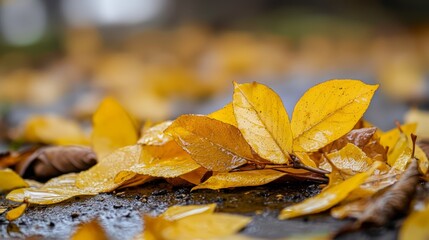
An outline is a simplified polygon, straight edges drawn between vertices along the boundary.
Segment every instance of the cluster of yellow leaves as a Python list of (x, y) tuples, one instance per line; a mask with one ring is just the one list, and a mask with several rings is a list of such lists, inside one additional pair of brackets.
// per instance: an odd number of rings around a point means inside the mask
[[(321, 212), (332, 208), (331, 213), (335, 218), (356, 217), (365, 207), (370, 198), (380, 190), (395, 183), (405, 169), (412, 156), (413, 144), (409, 135), (415, 131), (415, 125), (405, 125), (384, 133), (361, 119), (377, 87), (354, 80), (331, 80), (316, 86), (307, 91), (297, 103), (290, 119), (279, 96), (267, 86), (258, 83), (234, 84), (233, 101), (221, 109), (209, 115), (183, 115), (172, 121), (166, 121), (155, 125), (145, 124), (139, 140), (135, 121), (115, 100), (108, 98), (102, 102), (93, 118), (94, 126), (91, 142), (99, 162), (89, 170), (52, 179), (40, 188), (20, 188), (9, 193), (7, 198), (14, 201), (41, 204), (50, 204), (65, 200), (77, 195), (87, 195), (112, 191), (118, 188), (140, 185), (155, 178), (165, 178), (171, 182), (180, 179), (196, 185), (193, 189), (215, 189), (261, 185), (290, 176), (301, 179), (330, 180), (328, 184), (319, 195), (283, 209), (279, 218), (284, 219)], [(160, 216), (151, 227), (173, 231), (179, 237), (181, 233), (172, 226), (181, 225)], [(419, 159), (419, 170), (426, 175), (428, 168), (428, 159), (422, 150), (416, 145), (415, 157)], [(149, 224), (152, 218), (146, 217)]]

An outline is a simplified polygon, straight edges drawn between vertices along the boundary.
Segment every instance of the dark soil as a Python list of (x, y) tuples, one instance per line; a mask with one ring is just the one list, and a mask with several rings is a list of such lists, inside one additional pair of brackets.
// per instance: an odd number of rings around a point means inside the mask
[[(333, 219), (326, 214), (321, 214), (282, 221), (276, 219), (280, 209), (293, 203), (299, 202), (318, 193), (320, 189), (317, 184), (278, 183), (259, 187), (251, 187), (217, 191), (207, 190), (198, 190), (190, 193), (190, 187), (174, 187), (162, 181), (157, 181), (140, 187), (121, 190), (111, 193), (101, 194), (90, 197), (76, 197), (65, 202), (53, 205), (31, 205), (22, 217), (12, 222), (6, 220), (3, 213), (0, 217), (0, 239), (21, 239), (32, 237), (31, 239), (68, 239), (79, 223), (85, 222), (97, 217), (109, 235), (111, 239), (131, 239), (138, 233), (142, 231), (143, 225), (141, 215), (146, 214), (156, 215), (161, 213), (168, 207), (174, 205), (217, 203), (217, 211), (253, 216), (253, 221), (242, 232), (243, 234), (264, 239), (272, 239), (289, 236), (308, 234), (321, 234), (334, 231), (350, 221), (349, 220), (341, 221)], [(389, 227), (372, 229), (344, 236), (342, 239), (395, 239), (398, 227), (394, 223)], [(17, 204), (5, 201), (4, 195), (0, 195), (0, 205), (13, 206)]]

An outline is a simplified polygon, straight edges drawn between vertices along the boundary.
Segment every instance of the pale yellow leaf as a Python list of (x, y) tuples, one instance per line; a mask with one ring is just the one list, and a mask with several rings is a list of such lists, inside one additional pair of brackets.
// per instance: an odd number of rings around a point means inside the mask
[(108, 155), (101, 161), (88, 170), (80, 173), (79, 174), (76, 180), (76, 186), (83, 189), (91, 189), (96, 192), (108, 192), (113, 190), (120, 186), (122, 182), (115, 182), (114, 180), (117, 174), (122, 171), (126, 170), (134, 165), (139, 164), (143, 146), (139, 145), (133, 145), (118, 149)]
[(64, 201), (71, 198), (75, 196), (84, 195), (94, 195), (98, 193), (91, 190), (93, 189), (80, 189), (75, 186), (76, 179), (77, 175), (74, 173), (63, 175), (56, 178), (53, 178), (40, 188), (23, 188), (15, 190), (9, 193), (6, 197), (9, 200), (17, 202), (22, 202), (26, 201), (30, 203), (39, 204), (52, 204)]
[(0, 192), (2, 192), (9, 191), (14, 189), (28, 187), (29, 185), (25, 181), (25, 180), (20, 177), (17, 173), (10, 169), (3, 169), (1, 170), (0, 171)]
[(26, 203), (24, 203), (19, 206), (11, 210), (6, 213), (6, 219), (9, 221), (13, 221), (17, 219), (23, 215), (28, 206), (28, 204)]
[(239, 187), (256, 186), (263, 185), (269, 183), (278, 179), (286, 175), (286, 173), (279, 172), (274, 170), (266, 169), (262, 170), (241, 171), (225, 173), (219, 173), (214, 175), (204, 182), (199, 185), (195, 186), (192, 190), (203, 189), (211, 189), (215, 190), (225, 188)]
[(165, 212), (160, 215), (162, 217), (167, 220), (172, 221), (178, 220), (193, 215), (199, 214), (214, 213), (215, 207), (216, 209), (216, 204), (207, 204), (205, 205), (189, 205), (181, 206), (177, 205), (169, 207)]
[(5, 213), (3, 212), (7, 211), (7, 208), (5, 207), (0, 207), (0, 214)]
[(281, 99), (273, 90), (261, 84), (255, 83), (241, 84), (234, 83), (233, 106), (235, 116), (238, 126), (244, 137), (256, 153), (263, 158), (271, 162), (278, 164), (284, 164), (289, 162), (290, 158), (289, 154), (292, 150), (292, 132), (289, 118)]
[(147, 130), (143, 131), (141, 138), (138, 141), (139, 144), (148, 145), (161, 145), (165, 144), (170, 141), (173, 141), (173, 138), (171, 136), (164, 134), (165, 129), (166, 129), (171, 125), (172, 121), (165, 121), (147, 129)]
[(137, 134), (136, 125), (133, 119), (119, 103), (114, 98), (105, 98), (101, 103), (99, 107), (93, 116), (93, 121), (92, 146), (97, 155), (99, 161), (103, 161), (105, 156), (117, 149), (126, 146), (136, 144), (138, 139)]
[(234, 234), (239, 231), (251, 222), (251, 218), (243, 216), (221, 213), (214, 214), (202, 214), (192, 215), (174, 222), (174, 224), (168, 227), (162, 231), (162, 236), (168, 239), (177, 240), (200, 239), (208, 239), (216, 237), (222, 238)]
[(216, 111), (212, 113), (207, 115), (208, 117), (224, 122), (232, 125), (236, 127), (238, 126), (235, 117), (232, 103), (228, 103), (228, 104), (223, 107), (223, 108)]
[[(370, 168), (373, 161), (358, 147), (351, 143), (347, 143), (347, 145), (338, 151), (330, 153), (327, 156), (334, 165), (341, 170), (345, 170), (346, 169), (351, 170), (355, 172), (363, 172)], [(329, 171), (332, 169), (330, 165), (329, 167), (324, 169)]]
[(212, 171), (228, 171), (244, 164), (253, 157), (251, 149), (237, 128), (229, 124), (205, 116), (197, 115), (183, 115), (177, 118), (165, 132), (173, 137), (178, 144), (200, 165)]
[(375, 162), (371, 168), (367, 172), (359, 173), (348, 179), (344, 181), (321, 192), (321, 193), (314, 197), (309, 198), (297, 204), (284, 208), (279, 215), (279, 220), (288, 219), (296, 217), (315, 213), (319, 213), (329, 209), (337, 204), (346, 198), (349, 194), (351, 192), (360, 186), (368, 177), (372, 175), (375, 170), (380, 166), (379, 162)]
[(89, 145), (89, 138), (79, 125), (79, 124), (73, 121), (59, 116), (51, 115), (37, 115), (29, 118), (23, 125), (21, 131), (23, 131), (19, 134), (18, 138), (24, 141), (37, 142), (48, 144), (59, 145)]
[(85, 223), (81, 224), (77, 229), (75, 233), (72, 235), (71, 240), (107, 240), (109, 239), (106, 234), (103, 228), (98, 222), (97, 220), (92, 220), (92, 221)]
[(356, 80), (331, 80), (310, 88), (301, 98), (296, 105), (294, 110), (291, 124), (293, 135), (293, 147), (294, 151), (300, 151), (309, 152), (316, 151), (344, 135), (350, 131), (361, 118), (368, 107), (372, 97), (379, 85), (368, 85)]
[[(380, 144), (381, 144), (385, 147), (389, 147), (389, 153), (393, 148), (394, 146), (400, 138), (401, 134), (400, 130), (396, 127), (386, 132), (380, 136)], [(405, 124), (400, 126), (400, 127), (402, 131), (405, 135), (410, 135), (411, 133), (415, 133), (417, 127), (417, 123), (409, 123)]]

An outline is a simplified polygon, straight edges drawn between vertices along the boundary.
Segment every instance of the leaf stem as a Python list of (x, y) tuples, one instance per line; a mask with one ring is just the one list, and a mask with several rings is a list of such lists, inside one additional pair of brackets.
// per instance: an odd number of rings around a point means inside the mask
[(302, 162), (298, 157), (292, 154), (290, 154), (293, 166), (293, 168), (298, 169), (304, 169), (311, 172), (319, 174), (324, 174), (322, 175), (329, 174), (330, 172), (323, 169), (311, 167), (304, 164)]

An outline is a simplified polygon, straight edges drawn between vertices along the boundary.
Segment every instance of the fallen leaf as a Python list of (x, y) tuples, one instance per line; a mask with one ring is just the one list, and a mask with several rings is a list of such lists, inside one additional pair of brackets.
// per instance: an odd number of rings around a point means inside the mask
[[(327, 156), (331, 163), (341, 170), (347, 169), (356, 172), (363, 172), (370, 168), (373, 161), (358, 147), (355, 145), (347, 142), (347, 145), (338, 151), (330, 153)], [(330, 171), (333, 170), (329, 164), (324, 164), (326, 165), (319, 166), (323, 169)]]
[(98, 221), (94, 219), (94, 220), (79, 225), (77, 229), (73, 234), (71, 237), (71, 240), (107, 240), (109, 239), (103, 228), (99, 223)]
[(0, 207), (0, 214), (2, 214), (7, 211), (7, 208), (5, 207)]
[(89, 188), (90, 189), (83, 189), (77, 188), (75, 184), (77, 175), (74, 173), (69, 173), (50, 180), (40, 188), (37, 189), (33, 188), (22, 188), (14, 190), (7, 195), (6, 199), (17, 202), (25, 202), (36, 204), (53, 204), (61, 202), (71, 198), (75, 196), (86, 195), (95, 195), (98, 193)]
[(98, 161), (103, 161), (108, 154), (119, 148), (130, 145), (136, 144), (138, 139), (137, 134), (137, 130), (135, 122), (131, 116), (126, 111), (115, 99), (108, 97), (103, 100), (93, 116), (93, 130), (91, 138), (93, 150), (97, 153)]
[(241, 84), (234, 83), (233, 105), (234, 113), (238, 127), (246, 140), (257, 154), (263, 158), (273, 163), (280, 164), (285, 164), (290, 162), (290, 158), (289, 153), (292, 152), (292, 132), (289, 118), (281, 99), (273, 90), (264, 85), (255, 83)]
[(78, 123), (68, 119), (59, 116), (51, 115), (38, 115), (28, 118), (21, 128), (21, 133), (19, 133), (17, 138), (23, 141), (35, 142), (48, 144), (59, 145), (89, 145), (89, 140), (86, 134), (81, 128)]
[(4, 170), (0, 170), (0, 192), (4, 192), (19, 188), (28, 187), (28, 185), (17, 173), (10, 169), (2, 169)]
[(209, 205), (193, 206), (174, 206), (170, 208), (163, 214), (157, 217), (144, 216), (145, 229), (144, 232), (140, 237), (147, 239), (168, 240), (172, 239), (176, 240), (199, 239), (214, 239), (219, 238), (223, 239), (234, 234), (239, 231), (251, 221), (251, 218), (242, 216), (222, 213), (214, 213), (214, 204)]
[(163, 145), (170, 141), (174, 141), (172, 137), (166, 134), (164, 134), (164, 131), (171, 125), (172, 121), (165, 121), (147, 129), (147, 130), (143, 131), (141, 138), (138, 140), (138, 144), (149, 145)]
[(177, 118), (165, 132), (173, 137), (178, 144), (199, 164), (209, 170), (223, 172), (231, 170), (246, 163), (253, 158), (250, 147), (244, 139), (239, 130), (235, 127), (231, 125), (205, 116), (195, 115), (183, 115)]
[(133, 145), (131, 146), (127, 146), (116, 150), (107, 156), (101, 161), (88, 170), (86, 171), (80, 172), (76, 180), (76, 187), (83, 189), (91, 189), (96, 192), (109, 192), (115, 189), (121, 185), (121, 182), (115, 182), (114, 180), (117, 174), (122, 171), (126, 170), (139, 163), (142, 152), (142, 145)]
[(13, 221), (17, 219), (23, 215), (28, 206), (28, 204), (26, 203), (24, 203), (19, 206), (11, 210), (6, 213), (6, 219), (9, 221)]
[(379, 194), (368, 202), (367, 206), (356, 221), (341, 228), (335, 235), (337, 237), (346, 233), (353, 232), (365, 227), (372, 226), (377, 227), (385, 225), (402, 214), (404, 214), (408, 211), (411, 201), (413, 198), (416, 191), (416, 187), (419, 181), (418, 160), (412, 157), (410, 163), (407, 169), (396, 183)]
[(235, 120), (233, 105), (232, 103), (229, 103), (222, 108), (212, 113), (207, 115), (209, 117), (232, 125), (236, 127), (238, 126), (236, 119)]
[(185, 174), (184, 174), (179, 177), (195, 185), (199, 185), (201, 182), (204, 176), (206, 175), (207, 171), (205, 168), (201, 167), (197, 169)]
[(198, 205), (187, 205), (181, 206), (177, 205), (169, 207), (165, 212), (160, 215), (160, 216), (169, 221), (173, 221), (181, 219), (193, 215), (207, 213), (211, 214), (215, 212), (216, 204), (212, 203), (214, 204)]
[(399, 232), (399, 240), (413, 239), (414, 240), (425, 240), (429, 239), (429, 224), (428, 220), (429, 216), (429, 205), (426, 204), (422, 210), (418, 211), (414, 211), (405, 219)]
[[(401, 136), (401, 132), (399, 128), (397, 127), (386, 132), (380, 136), (380, 143), (384, 146), (389, 148), (389, 152), (391, 151)], [(417, 123), (409, 123), (405, 124), (400, 126), (400, 127), (402, 131), (405, 135), (410, 135), (411, 133), (415, 133), (417, 127)]]
[(142, 156), (139, 163), (132, 166), (131, 167), (120, 172), (116, 175), (114, 181), (119, 183), (131, 173), (143, 175), (147, 175), (153, 177), (171, 178), (180, 176), (195, 170), (201, 167), (187, 154), (175, 157), (163, 159), (154, 158), (149, 152), (143, 150)]
[(354, 129), (352, 130), (342, 137), (336, 140), (330, 144), (325, 147), (324, 146), (324, 151), (329, 153), (333, 151), (334, 150), (339, 150), (346, 146), (348, 144), (346, 143), (351, 143), (360, 148), (363, 149), (365, 145), (367, 145), (373, 137), (377, 130), (377, 128), (375, 127), (372, 127), (368, 128), (364, 128)]
[(49, 147), (43, 147), (38, 149), (19, 163), (16, 167), (17, 172), (22, 176), (28, 178), (42, 179), (42, 180), (73, 172), (78, 172), (89, 168), (97, 162), (95, 153), (89, 147), (75, 146), (51, 146)]
[(278, 171), (267, 169), (262, 170), (242, 171), (223, 173), (219, 173), (211, 177), (206, 181), (192, 188), (192, 190), (203, 189), (211, 189), (215, 190), (225, 188), (239, 187), (252, 186), (257, 186), (266, 184), (278, 179), (286, 175), (287, 174)]
[(340, 183), (327, 189), (316, 196), (305, 200), (299, 203), (283, 209), (279, 215), (279, 219), (283, 220), (305, 215), (322, 212), (334, 206), (340, 202), (347, 197), (349, 193), (361, 185), (380, 165), (378, 162), (375, 162), (371, 168), (367, 172), (359, 173)]
[(379, 85), (368, 85), (356, 80), (331, 80), (310, 88), (301, 98), (297, 103), (294, 110), (291, 124), (293, 135), (293, 149), (296, 151), (302, 151), (309, 152), (316, 151), (344, 135), (350, 131), (360, 119), (368, 107), (372, 97)]

